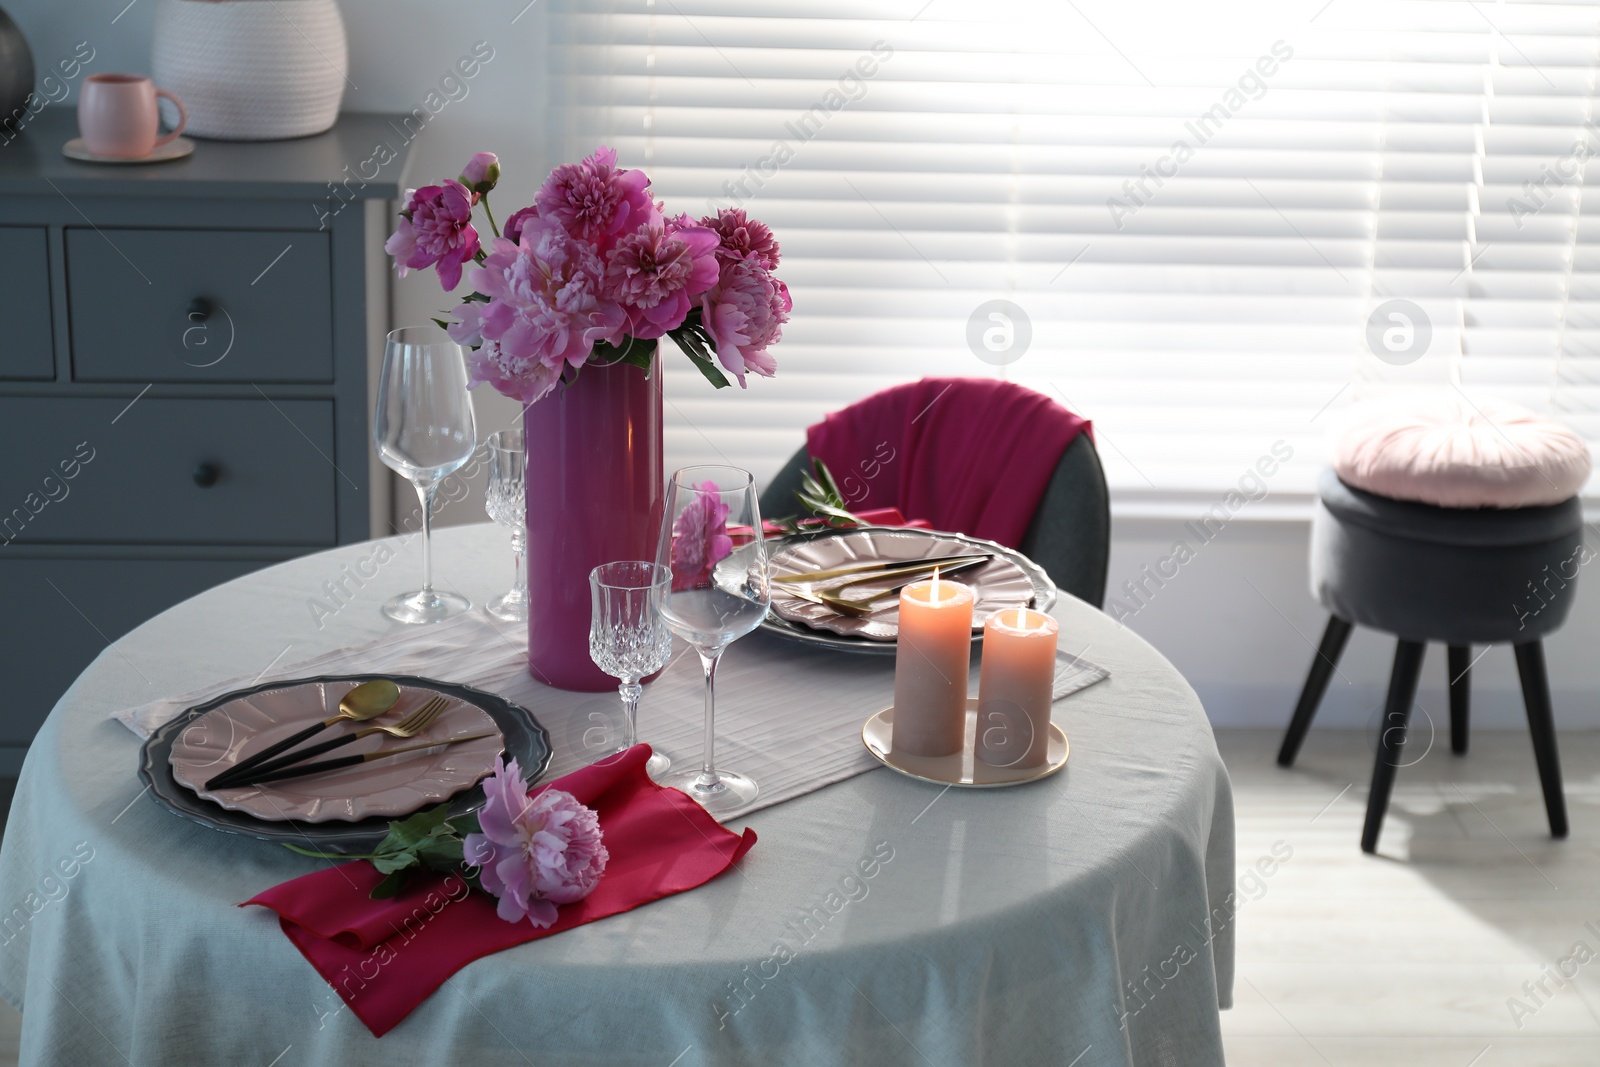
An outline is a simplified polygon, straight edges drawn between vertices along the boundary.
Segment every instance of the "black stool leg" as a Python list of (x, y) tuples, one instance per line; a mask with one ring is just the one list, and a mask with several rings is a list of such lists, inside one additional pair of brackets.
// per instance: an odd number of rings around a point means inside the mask
[(1379, 739), (1361, 843), (1362, 850), (1367, 853), (1374, 853), (1391, 794), (1395, 773), (1405, 740), (1408, 721), (1426, 648), (1425, 643), (1400, 639), (1397, 644)]
[(1352, 630), (1352, 623), (1331, 615), (1276, 760), (1284, 768), (1292, 765)]
[(1567, 837), (1568, 829), (1552, 708), (1541, 642), (1535, 641), (1514, 646), (1528, 721), (1552, 835), (1557, 838)]
[(1470, 666), (1470, 646), (1449, 645), (1447, 659), (1452, 752), (1457, 755), (1464, 755), (1468, 749)]

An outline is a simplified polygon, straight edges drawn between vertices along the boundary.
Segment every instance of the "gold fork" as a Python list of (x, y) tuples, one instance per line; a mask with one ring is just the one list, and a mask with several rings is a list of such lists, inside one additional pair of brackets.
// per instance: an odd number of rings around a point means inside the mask
[(449, 705), (449, 700), (442, 696), (435, 696), (397, 723), (390, 725), (375, 725), (366, 727), (341, 737), (298, 750), (283, 758), (252, 768), (250, 772), (233, 779), (225, 779), (218, 788), (231, 788), (252, 783), (260, 776), (275, 773), (308, 758), (333, 750), (375, 733), (383, 733), (402, 739), (414, 737), (429, 727)]

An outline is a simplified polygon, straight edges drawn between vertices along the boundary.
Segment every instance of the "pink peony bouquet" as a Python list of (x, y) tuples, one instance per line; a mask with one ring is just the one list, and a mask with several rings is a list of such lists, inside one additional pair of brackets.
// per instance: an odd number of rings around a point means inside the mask
[[(719, 388), (729, 386), (728, 373), (745, 386), (747, 372), (771, 378), (777, 369), (768, 347), (777, 342), (793, 305), (786, 286), (774, 274), (780, 247), (769, 228), (740, 209), (725, 209), (697, 221), (684, 214), (667, 216), (642, 171), (617, 168), (615, 151), (602, 146), (590, 158), (556, 167), (536, 195), (534, 204), (512, 213), (500, 228), (487, 201), (501, 174), (498, 160), (491, 152), (473, 155), (460, 177), (411, 191), (398, 228), (385, 245), (400, 272), (433, 267), (447, 292), (466, 280), (473, 288), (444, 325), (456, 341), (472, 349), (469, 366), (472, 378), (526, 404), (538, 400), (589, 363), (627, 363), (648, 369), (660, 337), (671, 336), (703, 375)], [(473, 210), (480, 205), (492, 236), (487, 242), (473, 223)]]

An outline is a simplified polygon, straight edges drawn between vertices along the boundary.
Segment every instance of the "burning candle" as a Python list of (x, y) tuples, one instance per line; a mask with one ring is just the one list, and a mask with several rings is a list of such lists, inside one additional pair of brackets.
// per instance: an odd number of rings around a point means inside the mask
[(1024, 768), (1042, 765), (1047, 759), (1059, 624), (1051, 616), (1024, 608), (997, 611), (985, 622), (983, 652), (980, 673), (976, 758), (994, 766)]
[(960, 752), (964, 744), (974, 596), (970, 587), (938, 578), (937, 570), (931, 580), (912, 584), (902, 589), (899, 604), (894, 710), (891, 745), (894, 751), (923, 756), (943, 756)]

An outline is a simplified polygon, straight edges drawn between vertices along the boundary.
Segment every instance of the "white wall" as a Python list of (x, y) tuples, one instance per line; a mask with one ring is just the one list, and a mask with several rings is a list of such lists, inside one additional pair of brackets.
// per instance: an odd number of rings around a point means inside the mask
[[(455, 174), (471, 153), (485, 148), (499, 153), (507, 172), (499, 203), (526, 203), (550, 164), (541, 117), (547, 97), (539, 63), (545, 29), (541, 3), (524, 0), (342, 0), (351, 41), (352, 81), (344, 106), (352, 110), (410, 110), (474, 42), (487, 39), (497, 51), (464, 99), (450, 104), (414, 143), (412, 176), (419, 181)], [(1325, 620), (1307, 591), (1306, 523), (1239, 518), (1208, 544), (1127, 623), (1161, 650), (1193, 684), (1217, 724), (1281, 726), (1286, 720)], [(41, 70), (87, 39), (97, 51), (91, 70), (148, 71), (149, 42), (156, 0), (74, 0), (13, 0), (4, 6), (28, 35)], [(1600, 728), (1600, 659), (1589, 651), (1600, 641), (1600, 608), (1592, 595), (1580, 598), (1572, 620), (1547, 645), (1559, 724)], [(1393, 641), (1359, 630), (1352, 639), (1319, 721), (1323, 725), (1373, 728), (1382, 699)], [(1169, 553), (1182, 520), (1118, 519), (1111, 565), (1111, 592)], [(1520, 701), (1510, 651), (1494, 648), (1475, 666), (1475, 721), (1483, 726), (1522, 728)], [(396, 322), (420, 322), (449, 306), (429, 276), (413, 276), (395, 285)], [(1446, 723), (1443, 652), (1434, 647), (1425, 667), (1419, 730)], [(483, 431), (510, 423), (517, 405), (480, 389), (477, 404)], [(482, 521), (476, 495), (449, 516), (459, 521)], [(716, 442), (728, 454), (739, 454), (738, 441)]]

